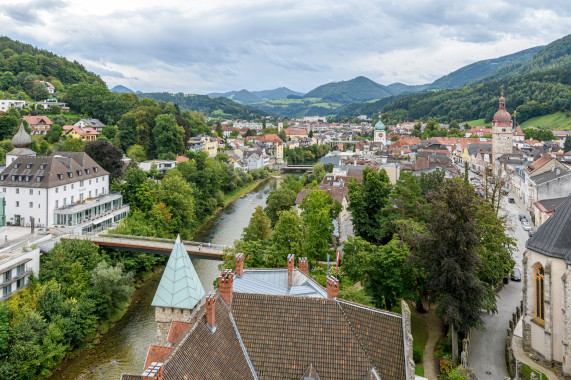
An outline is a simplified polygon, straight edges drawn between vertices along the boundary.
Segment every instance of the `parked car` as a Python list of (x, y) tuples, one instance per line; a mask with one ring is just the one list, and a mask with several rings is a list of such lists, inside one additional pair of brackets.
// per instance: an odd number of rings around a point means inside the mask
[(515, 199), (513, 198), (508, 198), (508, 202), (513, 204), (514, 202), (515, 204)]
[(514, 267), (512, 270), (511, 276), (511, 280), (514, 281), (521, 281), (521, 272), (519, 268)]
[(519, 216), (519, 220), (521, 221), (525, 219), (526, 219), (525, 215), (521, 214)]
[(526, 231), (527, 231), (531, 230), (531, 226), (528, 221), (523, 221), (522, 224), (523, 229)]
[(528, 236), (530, 237), (534, 236), (534, 231), (530, 230), (528, 232)]

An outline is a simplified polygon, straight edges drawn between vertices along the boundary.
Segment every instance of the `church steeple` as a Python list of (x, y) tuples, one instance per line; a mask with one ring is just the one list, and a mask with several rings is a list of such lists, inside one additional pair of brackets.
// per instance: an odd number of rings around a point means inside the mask
[(26, 131), (23, 124), (21, 122), (18, 132), (14, 135), (12, 139), (12, 143), (15, 148), (29, 148), (32, 142), (31, 137)]

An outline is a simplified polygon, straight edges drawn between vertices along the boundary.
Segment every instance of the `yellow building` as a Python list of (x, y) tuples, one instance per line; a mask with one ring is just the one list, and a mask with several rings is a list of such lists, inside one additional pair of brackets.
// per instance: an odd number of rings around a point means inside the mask
[(63, 126), (64, 134), (67, 138), (68, 137), (78, 138), (84, 141), (92, 141), (96, 140), (97, 136), (99, 133), (91, 127), (82, 127), (70, 125)]

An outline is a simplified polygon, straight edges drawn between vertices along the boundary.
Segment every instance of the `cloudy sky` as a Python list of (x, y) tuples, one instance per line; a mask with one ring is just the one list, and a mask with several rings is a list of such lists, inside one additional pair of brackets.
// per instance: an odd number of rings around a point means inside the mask
[(387, 1), (383, 0), (212, 0), (204, 1), (164, 0), (158, 1), (136, 0), (0, 0), (0, 34), (40, 47), (79, 62), (102, 77), (110, 87), (120, 84), (136, 90), (199, 93), (239, 89), (260, 90), (284, 86), (297, 91), (306, 92), (323, 83), (350, 79), (362, 75), (386, 85), (396, 82), (419, 84), (430, 82), (469, 63), (513, 53), (534, 46), (546, 44), (571, 32), (571, 9), (567, 0), (480, 0), (476, 1), (414, 0)]

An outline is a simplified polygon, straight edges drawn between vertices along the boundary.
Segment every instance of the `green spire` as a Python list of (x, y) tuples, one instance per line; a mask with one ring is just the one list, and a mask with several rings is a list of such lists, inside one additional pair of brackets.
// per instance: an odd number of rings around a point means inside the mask
[(385, 130), (385, 126), (382, 122), (381, 120), (381, 116), (379, 113), (379, 119), (375, 126), (375, 130)]
[(193, 309), (205, 295), (204, 289), (182, 242), (179, 235), (176, 240), (153, 300), (151, 305), (157, 307), (166, 307), (186, 309)]

